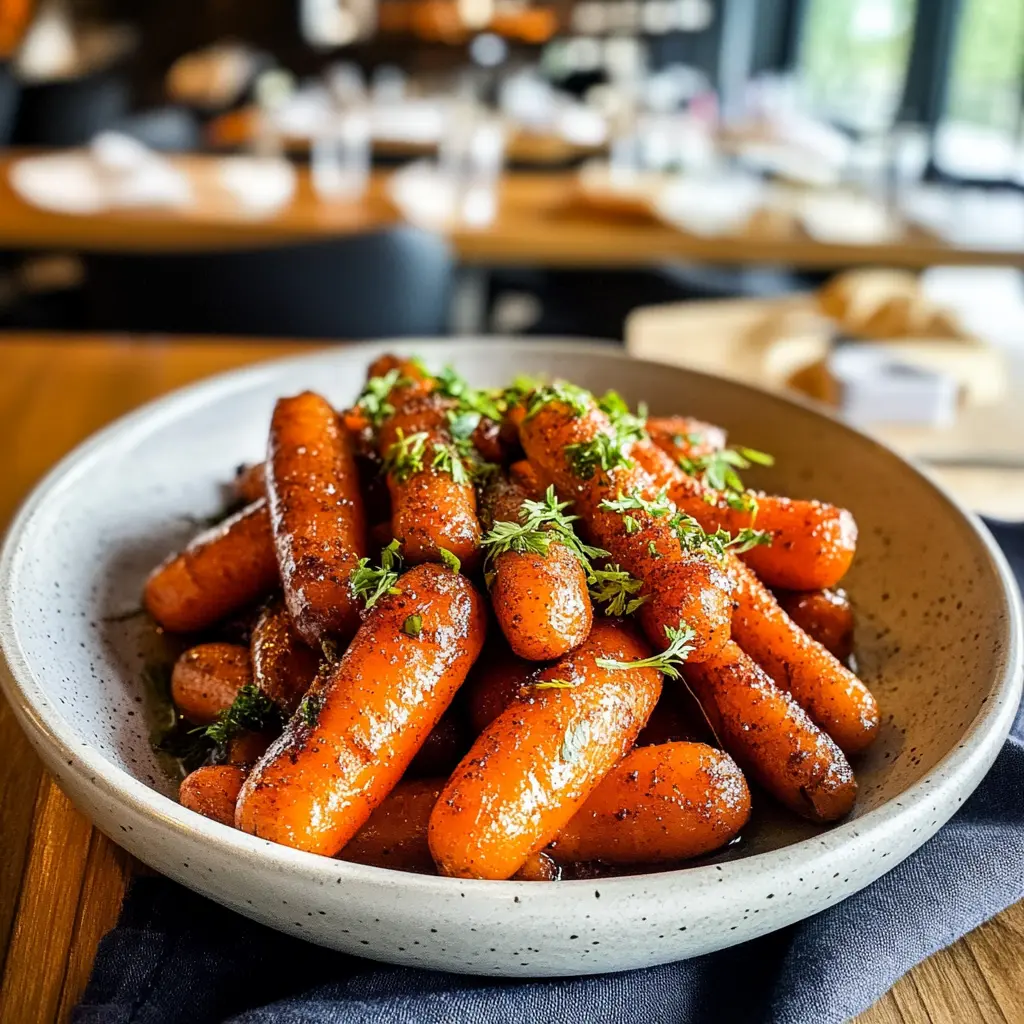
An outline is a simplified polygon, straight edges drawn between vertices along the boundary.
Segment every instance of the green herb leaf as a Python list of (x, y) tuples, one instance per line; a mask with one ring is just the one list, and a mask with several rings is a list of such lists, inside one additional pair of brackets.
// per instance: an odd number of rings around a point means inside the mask
[(433, 457), (431, 461), (431, 467), (434, 471), (450, 475), (455, 483), (461, 485), (469, 485), (471, 481), (471, 476), (454, 445), (446, 445), (435, 442), (433, 446)]
[(665, 631), (669, 644), (663, 651), (651, 657), (630, 662), (621, 662), (608, 659), (599, 658), (594, 661), (600, 667), (613, 670), (623, 670), (639, 668), (654, 668), (670, 678), (676, 679), (680, 677), (679, 666), (684, 663), (693, 649), (691, 641), (696, 637), (693, 629), (682, 623), (678, 629), (666, 625)]
[(530, 419), (549, 403), (556, 402), (567, 405), (576, 418), (585, 415), (591, 408), (594, 400), (592, 394), (584, 389), (564, 381), (557, 381), (552, 384), (542, 386), (534, 390), (527, 398), (526, 419)]
[(609, 418), (616, 436), (622, 445), (626, 446), (647, 438), (646, 423), (648, 412), (645, 403), (639, 403), (636, 415), (631, 412), (628, 405), (616, 391), (608, 390), (598, 401), (598, 406)]
[(323, 704), (323, 698), (320, 694), (307, 692), (300, 703), (296, 711), (296, 715), (301, 722), (310, 728), (314, 728), (318, 723)]
[(614, 617), (633, 615), (650, 596), (636, 597), (643, 586), (643, 581), (635, 578), (617, 564), (613, 564), (604, 569), (593, 569), (589, 581), (589, 592), (593, 603), (602, 606), (605, 614)]
[(628, 443), (615, 436), (599, 432), (592, 440), (568, 445), (564, 451), (574, 474), (584, 480), (592, 478), (599, 468), (606, 473), (618, 468), (628, 468), (634, 465), (633, 460), (627, 455)]
[(591, 738), (591, 729), (589, 721), (584, 719), (570, 726), (567, 730), (560, 749), (560, 756), (562, 760), (572, 763), (578, 760), (589, 743)]
[(448, 411), (446, 415), (449, 431), (454, 441), (469, 441), (483, 418), (481, 412), (471, 409), (461, 410), (457, 408)]
[(394, 407), (389, 401), (390, 393), (399, 381), (401, 374), (400, 369), (396, 368), (382, 376), (369, 379), (355, 404), (355, 409), (362, 413), (375, 429), (394, 413)]
[(551, 679), (549, 680), (541, 680), (525, 684), (527, 688), (537, 690), (567, 689), (573, 688), (579, 685), (578, 681), (572, 681), (564, 679)]
[(503, 414), (503, 410), (494, 394), (485, 390), (473, 388), (452, 366), (446, 366), (434, 378), (436, 392), (443, 396), (455, 399), (458, 403), (458, 412), (474, 411), (491, 419), (500, 420)]
[(653, 499), (645, 499), (639, 491), (633, 491), (625, 495), (619, 494), (616, 499), (605, 499), (600, 504), (600, 509), (616, 512), (622, 514), (634, 511), (642, 511), (654, 517), (659, 518), (675, 515), (677, 510), (675, 504), (668, 498), (666, 489), (662, 489)]
[[(757, 498), (746, 489), (736, 469), (745, 470), (753, 464), (768, 466), (775, 464), (772, 455), (753, 449), (741, 447), (737, 449), (723, 449), (700, 455), (679, 457), (679, 464), (685, 472), (700, 479), (707, 487), (719, 492), (730, 508), (757, 513)], [(712, 505), (715, 500), (715, 495), (709, 495), (705, 497)]]
[(218, 746), (224, 746), (238, 734), (247, 731), (262, 731), (280, 722), (280, 712), (276, 705), (254, 684), (250, 683), (240, 689), (231, 705), (219, 714), (215, 722), (205, 728), (204, 734)]
[(350, 573), (350, 586), (355, 597), (364, 601), (366, 610), (372, 608), (386, 594), (400, 594), (401, 590), (395, 585), (399, 578), (401, 565), (400, 542), (394, 538), (381, 552), (381, 567), (372, 566), (369, 558), (360, 558), (356, 568)]
[(542, 501), (526, 500), (519, 507), (519, 522), (497, 521), (481, 541), (481, 546), (487, 548), (486, 566), (492, 565), (495, 559), (504, 552), (532, 553), (547, 556), (551, 543), (561, 543), (571, 551), (589, 573), (591, 560), (607, 556), (609, 552), (583, 543), (576, 534), (572, 525), (578, 518), (563, 512), (572, 502), (559, 502), (553, 486), (549, 486)]
[(414, 614), (407, 617), (401, 628), (402, 632), (412, 637), (419, 637), (422, 630), (422, 615), (418, 614)]
[(449, 568), (452, 572), (458, 574), (461, 570), (461, 560), (454, 554), (450, 551), (444, 548), (440, 548), (439, 551), (441, 558), (442, 564)]
[(400, 427), (397, 431), (397, 438), (388, 448), (384, 455), (383, 464), (384, 472), (393, 474), (398, 482), (403, 482), (414, 473), (423, 470), (426, 444), (429, 436), (423, 431), (406, 436)]

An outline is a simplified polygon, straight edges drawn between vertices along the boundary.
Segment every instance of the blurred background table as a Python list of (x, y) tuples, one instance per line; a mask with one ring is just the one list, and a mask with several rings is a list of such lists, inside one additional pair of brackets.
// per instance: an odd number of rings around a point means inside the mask
[[(0, 991), (0, 1021), (22, 1024), (65, 1022), (84, 988), (100, 937), (114, 923), (125, 886), (138, 865), (106, 837), (95, 831), (47, 776), (4, 701), (0, 702), (0, 828), (5, 856), (0, 861), (0, 961), (4, 966)], [(34, 483), (63, 455), (92, 432), (141, 403), (197, 379), (241, 365), (296, 352), (296, 345), (237, 340), (35, 335), (0, 335), (0, 428), (12, 454), (0, 484), (0, 529)], [(860, 1017), (857, 1024), (962, 1024), (966, 1021), (1016, 1024), (1024, 1018), (1024, 966), (1018, 953), (1024, 930), (1024, 904), (1018, 904), (911, 971), (869, 1011)]]

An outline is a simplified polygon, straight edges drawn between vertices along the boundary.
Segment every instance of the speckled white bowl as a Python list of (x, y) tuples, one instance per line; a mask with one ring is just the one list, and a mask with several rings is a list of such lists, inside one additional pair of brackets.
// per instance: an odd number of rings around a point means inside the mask
[[(565, 975), (626, 969), (702, 954), (765, 933), (817, 912), (871, 882), (927, 840), (954, 812), (987, 771), (1008, 731), (1021, 690), (1021, 611), (1006, 564), (987, 532), (923, 475), (877, 443), (810, 409), (737, 384), (656, 364), (630, 361), (607, 345), (492, 341), (355, 346), (273, 363), (209, 380), (143, 408), (100, 433), (65, 459), (31, 495), (10, 530), (0, 564), (0, 637), (7, 662), (3, 688), (44, 761), (73, 800), (101, 829), (150, 866), (236, 910), (284, 931), (355, 954), (413, 965), (495, 975)], [(175, 783), (150, 749), (151, 699), (142, 672), (155, 640), (142, 619), (116, 617), (136, 606), (147, 570), (194, 531), (190, 518), (219, 508), (221, 486), (239, 462), (260, 458), (274, 398), (312, 386), (341, 405), (357, 394), (369, 360), (387, 349), (421, 352), (432, 365), (451, 361), (478, 385), (497, 385), (517, 373), (563, 374), (592, 389), (617, 388), (631, 401), (646, 400), (654, 413), (686, 412), (726, 425), (735, 438), (775, 453), (778, 465), (752, 481), (795, 496), (817, 496), (851, 507), (861, 526), (860, 550), (847, 584), (857, 608), (861, 671), (881, 701), (884, 723), (878, 743), (856, 766), (862, 790), (853, 817), (831, 830), (821, 830), (772, 809), (763, 798), (744, 841), (712, 863), (672, 872), (555, 884), (467, 881), (402, 874), (300, 853), (248, 836), (186, 811), (174, 801)]]

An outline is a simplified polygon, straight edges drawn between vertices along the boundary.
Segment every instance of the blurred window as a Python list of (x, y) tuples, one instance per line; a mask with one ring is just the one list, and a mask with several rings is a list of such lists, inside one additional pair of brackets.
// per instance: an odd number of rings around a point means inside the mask
[[(878, 130), (890, 126), (898, 105), (906, 73), (914, 22), (915, 0), (808, 0), (799, 52), (798, 66), (804, 95), (811, 111), (857, 130)], [(1007, 0), (1012, 4), (1022, 0)]]

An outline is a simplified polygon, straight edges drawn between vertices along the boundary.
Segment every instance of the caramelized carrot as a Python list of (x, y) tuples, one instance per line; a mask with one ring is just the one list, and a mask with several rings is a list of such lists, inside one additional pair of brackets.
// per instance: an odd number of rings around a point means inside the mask
[(147, 611), (164, 628), (173, 632), (193, 632), (205, 629), (231, 614), (262, 599), (277, 586), (279, 578), (266, 502), (260, 500), (195, 538), (181, 553), (170, 557), (151, 573), (145, 584), (143, 601)]
[(878, 730), (880, 718), (877, 702), (866, 686), (824, 647), (805, 633), (787, 616), (773, 596), (748, 567), (735, 558), (728, 563), (737, 590), (731, 629), (734, 639), (772, 678), (778, 686), (789, 691), (814, 722), (832, 737), (841, 749), (848, 754), (860, 752), (873, 742)]
[(215, 642), (196, 646), (184, 652), (177, 660), (172, 670), (171, 685), (172, 700), (180, 712), (189, 722), (199, 726), (213, 724), (219, 714), (230, 706), (242, 687), (252, 682), (252, 673), (249, 649), (239, 645)]
[(646, 423), (646, 430), (652, 441), (673, 458), (696, 458), (707, 455), (725, 448), (727, 436), (722, 428), (694, 418), (683, 416), (649, 417)]
[(235, 765), (208, 765), (196, 769), (183, 780), (179, 788), (179, 802), (186, 808), (225, 825), (233, 826), (236, 802), (246, 774), (243, 769)]
[(244, 731), (228, 739), (225, 761), (229, 765), (250, 766), (256, 763), (264, 754), (276, 737), (266, 732)]
[(683, 553), (680, 543), (667, 518), (639, 509), (629, 511), (628, 521), (622, 513), (602, 507), (602, 503), (635, 493), (650, 493), (656, 488), (645, 470), (628, 462), (606, 471), (595, 467), (589, 477), (579, 475), (570, 456), (576, 445), (589, 444), (612, 432), (609, 418), (588, 399), (586, 412), (580, 414), (564, 401), (552, 400), (524, 420), (519, 432), (528, 457), (541, 474), (550, 478), (562, 497), (574, 501), (571, 511), (581, 516), (592, 543), (610, 552), (610, 560), (644, 583), (639, 595), (650, 600), (641, 620), (650, 642), (662, 650), (667, 644), (666, 628), (678, 629), (683, 622), (694, 630), (691, 661), (712, 655), (729, 637), (730, 597), (729, 580), (705, 558)]
[(853, 646), (854, 618), (849, 599), (844, 590), (838, 588), (809, 591), (780, 591), (775, 595), (781, 607), (797, 626), (832, 653), (840, 661), (845, 662), (851, 657)]
[(531, 500), (538, 500), (544, 495), (547, 485), (540, 476), (535, 466), (527, 460), (523, 459), (511, 464), (509, 468), (509, 479), (522, 489)]
[(250, 650), (254, 681), (261, 691), (279, 707), (286, 718), (293, 714), (318, 671), (320, 660), (318, 653), (308, 646), (299, 635), (283, 602), (277, 599), (261, 610), (252, 633)]
[(415, 567), (397, 580), (399, 592), (382, 597), (370, 610), (347, 651), (329, 673), (318, 676), (285, 731), (250, 774), (239, 798), (236, 820), (242, 830), (288, 846), (332, 856), (347, 843), (401, 778), (418, 750), (451, 701), (482, 647), (486, 626), (484, 601), (466, 578), (441, 566), (430, 564)]
[(547, 852), (541, 851), (530, 856), (512, 877), (513, 880), (522, 881), (548, 882), (560, 880), (561, 875), (561, 868)]
[(349, 575), (367, 551), (366, 528), (351, 433), (341, 425), (333, 408), (319, 395), (309, 392), (277, 401), (271, 423), (266, 475), (270, 516), (286, 603), (297, 631), (313, 646), (326, 636), (336, 635), (348, 640), (359, 625), (358, 607), (349, 585)]
[(444, 786), (443, 777), (401, 781), (372, 813), (364, 824), (337, 856), (340, 860), (403, 871), (436, 874), (427, 839), (430, 814)]
[(475, 738), (515, 700), (526, 685), (534, 680), (540, 670), (537, 664), (529, 662), (514, 655), (504, 641), (489, 640), (467, 683), (469, 720)]
[(248, 503), (254, 502), (266, 496), (265, 464), (261, 463), (239, 465), (234, 482), (234, 491), (238, 498)]
[(857, 786), (851, 768), (839, 747), (811, 721), (792, 696), (777, 687), (767, 673), (731, 640), (719, 654), (699, 664), (687, 664), (684, 668), (685, 679), (692, 686), (723, 746), (743, 768), (777, 799), (798, 814), (818, 822), (834, 821), (846, 815), (854, 804)]
[[(586, 571), (575, 553), (557, 538), (549, 523), (520, 538), (524, 543), (529, 540), (535, 550), (489, 548), (500, 553), (488, 557), (488, 584), (495, 616), (514, 653), (529, 661), (554, 660), (580, 644), (589, 634), (593, 618)], [(525, 529), (529, 514), (523, 503), (529, 499), (521, 487), (499, 477), (486, 490), (484, 496), (484, 521), (492, 530), (496, 523), (510, 524)]]
[(654, 478), (658, 487), (665, 487), (671, 500), (710, 533), (720, 528), (734, 535), (744, 528), (754, 527), (769, 534), (772, 539), (771, 545), (760, 545), (743, 554), (743, 558), (769, 586), (800, 590), (816, 589), (835, 586), (849, 568), (855, 552), (857, 535), (856, 524), (850, 511), (819, 501), (799, 500), (756, 493), (756, 511), (731, 507), (724, 496), (708, 487), (699, 479), (683, 472), (672, 458), (651, 441), (641, 441), (634, 445), (630, 453)]
[(740, 769), (728, 754), (701, 743), (677, 742), (634, 749), (608, 773), (548, 850), (555, 859), (564, 862), (600, 860), (611, 863), (652, 863), (680, 860), (709, 853), (733, 840), (749, 819), (751, 804), (749, 788)]
[[(454, 449), (446, 418), (451, 403), (434, 395), (420, 395), (408, 401), (383, 424), (379, 437), (380, 452), (389, 466), (388, 483), (392, 501), (392, 533), (401, 543), (403, 556), (409, 564), (441, 560), (442, 548), (455, 555), (469, 571), (478, 563), (481, 529), (477, 514), (476, 495), (462, 458)], [(448, 456), (447, 464), (434, 464), (436, 459)]]
[(629, 663), (649, 656), (649, 648), (627, 624), (599, 618), (585, 644), (539, 674), (539, 682), (560, 681), (569, 685), (545, 689), (532, 687), (532, 696), (515, 701), (488, 726), (452, 775), (431, 816), (429, 842), (434, 860), (442, 874), (478, 878), (508, 878), (556, 836), (612, 767), (632, 745), (656, 703), (661, 689), (661, 673), (646, 667), (612, 668), (598, 666), (598, 659)]

